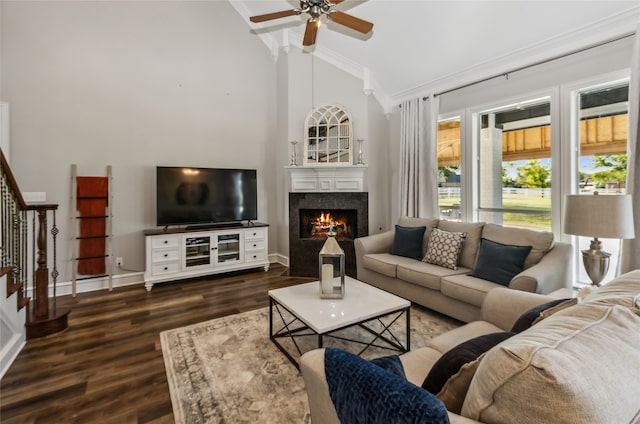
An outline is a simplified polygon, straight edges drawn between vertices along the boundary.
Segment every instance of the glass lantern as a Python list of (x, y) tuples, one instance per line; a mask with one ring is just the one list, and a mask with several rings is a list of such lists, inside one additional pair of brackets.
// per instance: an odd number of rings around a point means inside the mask
[(345, 256), (344, 252), (334, 237), (328, 237), (319, 254), (319, 274), (320, 296), (322, 298), (332, 299), (343, 298), (345, 290)]

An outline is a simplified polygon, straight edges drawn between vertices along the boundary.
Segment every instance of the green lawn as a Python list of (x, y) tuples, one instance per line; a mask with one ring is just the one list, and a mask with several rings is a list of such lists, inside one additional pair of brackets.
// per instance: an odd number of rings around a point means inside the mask
[[(521, 226), (551, 230), (551, 217), (549, 213), (551, 210), (551, 200), (550, 196), (541, 196), (539, 190), (532, 189), (527, 194), (519, 193), (504, 193), (503, 198), (503, 208), (508, 209), (514, 209), (526, 211), (540, 211), (541, 213), (537, 214), (510, 212), (505, 212), (503, 216), (503, 221), (504, 225)], [(439, 203), (440, 207), (460, 206), (460, 197), (444, 197), (439, 199)]]

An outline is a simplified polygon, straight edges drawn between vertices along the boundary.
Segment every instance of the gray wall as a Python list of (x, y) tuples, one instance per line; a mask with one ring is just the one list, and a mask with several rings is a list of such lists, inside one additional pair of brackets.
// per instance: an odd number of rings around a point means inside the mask
[[(266, 165), (273, 155), (272, 143), (276, 143), (276, 65), (265, 46), (249, 29), (228, 2), (22, 2), (2, 1), (2, 100), (9, 103), (11, 111), (11, 165), (22, 192), (46, 192), (48, 202), (59, 204), (58, 222), (61, 232), (58, 256), (62, 282), (70, 278), (71, 236), (71, 164), (78, 164), (81, 175), (105, 175), (105, 165), (113, 165), (114, 256), (123, 256), (126, 269), (144, 270), (144, 247), (142, 230), (155, 227), (155, 166), (162, 165), (257, 168), (259, 178), (259, 219), (269, 223), (276, 215), (276, 205), (268, 194), (274, 188), (274, 172)], [(278, 249), (274, 233), (271, 242)]]
[[(11, 165), (22, 192), (46, 192), (48, 202), (59, 204), (58, 223), (61, 232), (58, 247), (59, 282), (71, 279), (71, 164), (78, 164), (80, 175), (105, 175), (106, 165), (113, 165), (113, 205), (114, 257), (123, 257), (125, 269), (144, 271), (144, 229), (155, 227), (155, 167), (160, 165), (257, 168), (259, 180), (259, 220), (270, 224), (269, 252), (286, 262), (288, 254), (288, 199), (289, 177), (284, 167), (290, 162), (290, 139), (302, 142), (304, 119), (313, 106), (338, 102), (347, 108), (353, 116), (355, 136), (364, 138), (365, 160), (370, 165), (367, 184), (371, 191), (370, 220), (372, 233), (388, 223), (388, 185), (385, 177), (389, 144), (389, 124), (376, 100), (363, 94), (362, 81), (315, 57), (311, 79), (311, 55), (293, 46), (288, 54), (281, 50), (278, 62), (274, 62), (269, 50), (227, 2), (37, 2), (1, 1), (2, 25), (1, 101), (9, 102), (11, 113)], [(297, 145), (301, 164), (302, 143)]]

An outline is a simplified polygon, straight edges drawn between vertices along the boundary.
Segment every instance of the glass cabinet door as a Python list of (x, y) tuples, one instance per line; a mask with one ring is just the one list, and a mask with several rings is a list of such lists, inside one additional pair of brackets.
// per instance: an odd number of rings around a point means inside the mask
[(226, 264), (240, 261), (240, 233), (236, 232), (235, 233), (223, 234), (219, 234), (215, 236), (216, 238), (217, 247), (216, 264)]
[(184, 264), (185, 268), (211, 265), (211, 236), (193, 235), (195, 236), (185, 236), (184, 240), (185, 254)]

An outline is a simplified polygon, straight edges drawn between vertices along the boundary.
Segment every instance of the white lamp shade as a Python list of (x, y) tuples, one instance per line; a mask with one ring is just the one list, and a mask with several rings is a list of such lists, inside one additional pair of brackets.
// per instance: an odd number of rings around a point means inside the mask
[(604, 238), (630, 239), (635, 237), (632, 209), (632, 200), (631, 195), (567, 195), (565, 204), (564, 225), (564, 232), (568, 234)]

